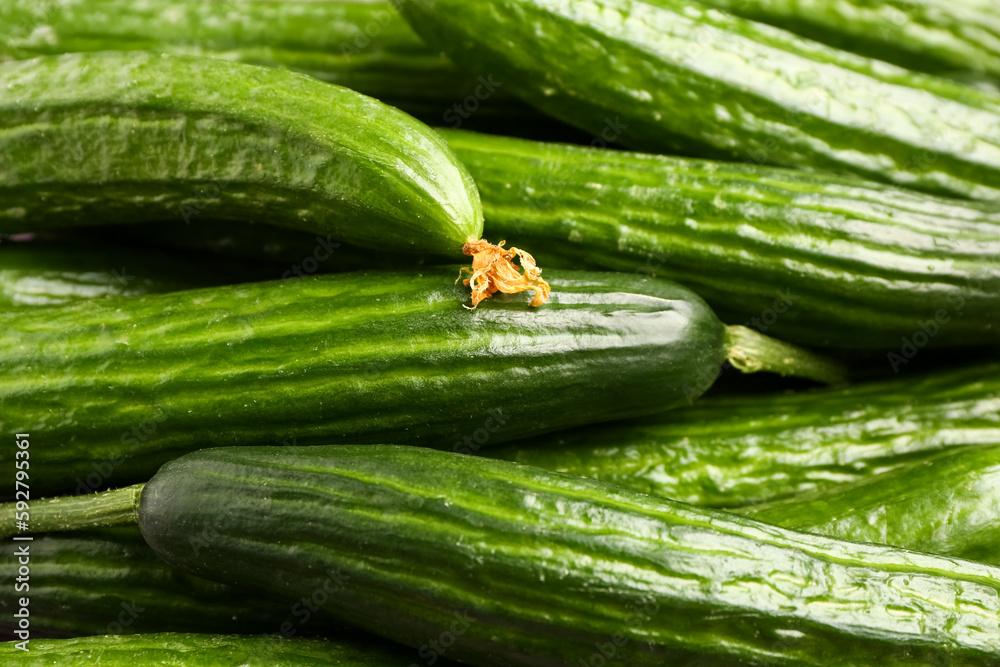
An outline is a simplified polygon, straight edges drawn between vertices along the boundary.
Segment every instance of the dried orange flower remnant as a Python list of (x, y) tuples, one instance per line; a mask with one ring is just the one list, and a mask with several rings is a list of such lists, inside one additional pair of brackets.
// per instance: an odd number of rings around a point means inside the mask
[[(482, 239), (464, 244), (463, 254), (473, 257), (472, 268), (462, 267), (457, 281), (462, 279), (463, 271), (472, 275), (462, 282), (472, 288), (472, 309), (484, 299), (490, 298), (495, 292), (514, 293), (530, 290), (535, 291), (530, 306), (539, 306), (547, 301), (550, 291), (548, 283), (540, 277), (541, 271), (530, 254), (515, 247), (504, 249), (505, 240), (495, 246)], [(512, 260), (519, 258), (523, 274)]]

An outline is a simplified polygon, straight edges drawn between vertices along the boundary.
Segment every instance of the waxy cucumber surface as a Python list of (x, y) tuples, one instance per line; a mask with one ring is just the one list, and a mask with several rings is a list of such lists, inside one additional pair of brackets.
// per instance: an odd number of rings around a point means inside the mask
[(514, 97), (506, 94), (501, 80), (484, 85), (474, 75), (470, 77), (416, 36), (390, 2), (257, 0), (61, 0), (56, 2), (29, 0), (4, 0), (0, 5), (0, 61), (76, 52), (109, 51), (146, 51), (228, 59), (258, 65), (291, 69), (374, 97), (433, 123), (450, 125), (485, 116), (524, 119), (537, 114)]
[[(922, 466), (943, 452), (968, 447), (1000, 448), (1000, 363), (992, 362), (914, 376), (862, 383), (842, 388), (785, 394), (712, 397), (666, 415), (557, 433), (488, 450), (487, 455), (625, 486), (635, 490), (700, 505), (737, 507), (839, 490), (898, 470), (904, 486), (907, 468)], [(947, 512), (946, 503), (937, 509)]]
[(103, 667), (184, 667), (195, 664), (201, 667), (271, 667), (278, 665), (293, 667), (397, 667), (404, 665), (409, 653), (395, 646), (374, 646), (351, 642), (253, 636), (161, 632), (140, 635), (79, 637), (64, 639), (32, 639), (27, 653), (18, 649), (13, 642), (0, 643), (0, 657), (18, 665), (82, 667), (97, 664)]
[(995, 78), (1000, 76), (1000, 6), (992, 0), (841, 0), (837, 2), (826, 0), (702, 0), (703, 4), (729, 11), (749, 19), (781, 27), (812, 39), (912, 69), (954, 76), (961, 79), (969, 74), (980, 74)]
[(892, 545), (929, 553), (936, 553), (1000, 565), (1000, 523), (997, 518), (1000, 507), (1000, 446), (986, 447), (967, 447), (943, 453), (844, 488), (741, 509), (742, 513), (765, 522), (842, 539)]
[(13, 233), (87, 224), (135, 223), (144, 220), (182, 220), (191, 224), (210, 218), (264, 222), (333, 236), (336, 240), (376, 249), (460, 257), (463, 243), (481, 237), (482, 209), (471, 177), (436, 133), (404, 113), (361, 94), (296, 73), (219, 60), (135, 52), (106, 52), (44, 57), (0, 64), (0, 231)]
[(740, 161), (845, 172), (927, 191), (988, 200), (1000, 199), (1000, 96), (840, 51), (764, 24), (752, 22), (688, 0), (488, 0), (402, 0), (399, 10), (420, 36), (471, 72), (490, 73), (509, 82), (509, 89), (544, 112), (591, 133), (597, 141), (615, 142), (636, 150), (714, 156)]
[[(454, 283), (459, 267), (441, 267), (419, 272), (343, 274), (76, 304), (0, 316), (0, 431), (39, 434), (32, 445), (31, 463), (45, 472), (31, 482), (34, 491), (71, 492), (80, 477), (116, 485), (147, 478), (165, 461), (196, 448), (229, 444), (306, 444), (385, 441), (471, 449), (566, 427), (657, 412), (694, 401), (714, 382), (726, 354), (723, 325), (697, 295), (669, 281), (610, 273), (568, 272), (545, 274), (553, 289), (549, 304), (530, 309), (526, 295), (498, 295), (469, 312), (469, 289)], [(13, 450), (0, 450), (0, 460), (13, 460)]]
[(922, 347), (1000, 342), (1000, 209), (996, 205), (950, 200), (865, 181), (779, 169), (520, 140), (462, 131), (443, 131), (443, 135), (476, 180), (485, 207), (487, 237), (530, 249), (543, 266), (594, 266), (630, 273), (662, 275), (689, 286), (706, 299), (727, 322), (746, 325), (799, 343), (839, 347), (899, 350), (915, 337)]
[[(147, 543), (174, 565), (227, 583), (246, 582), (292, 599), (323, 585), (334, 573), (345, 581), (329, 612), (414, 648), (428, 646), (446, 631), (455, 640), (443, 656), (482, 665), (579, 665), (611, 642), (622, 664), (659, 666), (704, 661), (716, 664), (845, 665), (996, 665), (1000, 660), (1000, 569), (977, 563), (797, 533), (738, 516), (655, 498), (610, 485), (506, 462), (420, 448), (385, 446), (204, 449), (166, 464), (143, 489), (137, 517)], [(211, 536), (210, 545), (195, 553), (188, 541), (195, 535)]]

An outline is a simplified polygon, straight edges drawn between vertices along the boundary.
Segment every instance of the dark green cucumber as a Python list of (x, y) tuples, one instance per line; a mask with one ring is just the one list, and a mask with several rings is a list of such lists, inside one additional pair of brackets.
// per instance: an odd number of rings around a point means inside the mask
[(924, 345), (958, 345), (1000, 342), (1000, 210), (996, 206), (943, 199), (870, 182), (749, 165), (739, 165), (536, 142), (465, 132), (443, 131), (448, 143), (474, 176), (484, 204), (487, 237), (529, 248), (541, 265), (597, 266), (621, 271), (662, 275), (686, 284), (703, 296), (723, 317), (799, 343), (853, 348), (898, 349), (909, 339), (924, 337)]
[(80, 533), (37, 536), (30, 543), (30, 589), (15, 590), (16, 559), (4, 559), (0, 579), (0, 605), (5, 611), (0, 630), (9, 632), (17, 629), (17, 619), (13, 617), (21, 597), (28, 596), (30, 600), (31, 637), (63, 637), (108, 634), (132, 634), (154, 632), (257, 633), (279, 634), (286, 621), (294, 634), (315, 633), (320, 629), (303, 623), (302, 607), (294, 615), (291, 605), (186, 574), (171, 567), (151, 550), (133, 526)]
[(831, 492), (893, 472), (923, 465), (942, 452), (967, 446), (1000, 447), (1000, 363), (993, 362), (919, 376), (857, 384), (843, 389), (764, 396), (714, 397), (666, 415), (575, 430), (490, 449), (487, 455), (531, 465), (588, 477), (695, 504), (722, 507), (738, 507), (812, 493)]
[(196, 664), (200, 667), (273, 667), (277, 665), (292, 667), (397, 667), (405, 665), (410, 653), (398, 648), (353, 642), (250, 636), (173, 633), (153, 633), (140, 635), (83, 637), (68, 639), (30, 639), (27, 652), (20, 650), (15, 642), (0, 643), (0, 658), (10, 664), (23, 665), (27, 667), (56, 665), (70, 667), (80, 667), (98, 664), (104, 667), (160, 667), (183, 667)]
[[(149, 545), (173, 565), (222, 582), (248, 584), (294, 600), (336, 578), (344, 582), (328, 612), (429, 655), (435, 647), (443, 657), (480, 665), (585, 665), (607, 655), (624, 665), (727, 664), (836, 665), (1000, 665), (1000, 569), (983, 564), (793, 532), (739, 516), (656, 498), (598, 482), (511, 463), (411, 447), (350, 445), (306, 448), (244, 447), (201, 450), (167, 464), (143, 487), (137, 507), (129, 489), (122, 496), (123, 509), (131, 508)], [(33, 519), (46, 512), (35, 502)]]
[(729, 11), (749, 19), (777, 26), (818, 41), (915, 70), (958, 76), (968, 73), (1000, 77), (1000, 6), (993, 0), (841, 0), (835, 3), (828, 0), (701, 0), (703, 4)]
[(1000, 199), (1000, 95), (905, 70), (813, 42), (774, 27), (749, 21), (689, 0), (408, 0), (401, 0), (400, 11), (419, 35), (471, 72), (490, 73), (508, 82), (509, 89), (542, 111), (593, 134), (597, 141), (614, 141), (634, 149), (655, 152), (683, 151), (745, 161), (851, 173), (928, 191), (981, 199)]
[(58, 305), (78, 300), (110, 296), (129, 296), (173, 291), (280, 277), (281, 271), (276, 267), (270, 268), (241, 264), (209, 256), (187, 255), (182, 259), (167, 253), (128, 246), (80, 242), (31, 241), (0, 244), (0, 310), (32, 306)]
[(741, 513), (769, 523), (848, 540), (885, 544), (995, 564), (1000, 563), (1000, 446), (964, 448), (941, 454), (849, 487), (741, 509)]
[(292, 69), (371, 96), (438, 124), (449, 123), (449, 117), (463, 120), (454, 107), (466, 114), (465, 100), (471, 96), (475, 102), (474, 119), (484, 115), (527, 119), (536, 115), (525, 105), (504, 91), (502, 82), (493, 82), (488, 93), (476, 77), (466, 75), (442, 55), (426, 46), (411, 30), (390, 2), (193, 0), (62, 0), (53, 3), (33, 0), (4, 0), (0, 5), (0, 61), (74, 52), (139, 50), (230, 59), (251, 64)]
[[(45, 472), (31, 482), (32, 490), (67, 493), (83, 479), (91, 489), (149, 477), (164, 461), (190, 450), (211, 445), (373, 442), (477, 447), (573, 426), (654, 413), (693, 401), (712, 385), (725, 358), (745, 370), (760, 370), (759, 359), (768, 370), (834, 380), (837, 371), (806, 353), (735, 327), (725, 327), (699, 297), (679, 285), (663, 280), (611, 273), (565, 272), (547, 276), (553, 289), (549, 304), (529, 309), (525, 295), (500, 295), (468, 311), (469, 288), (454, 284), (459, 267), (437, 267), (424, 271), (351, 273), (119, 299), (0, 314), (0, 432), (37, 434), (41, 441), (31, 449), (31, 465)], [(0, 461), (13, 461), (14, 448), (0, 448)]]
[(436, 133), (400, 111), (358, 93), (296, 73), (221, 60), (130, 52), (110, 52), (44, 57), (0, 65), (0, 232), (22, 232), (86, 224), (125, 224), (157, 219), (191, 222), (212, 218), (263, 222), (329, 235), (340, 241), (381, 250), (459, 256), (465, 241), (481, 236), (482, 209), (472, 179)]

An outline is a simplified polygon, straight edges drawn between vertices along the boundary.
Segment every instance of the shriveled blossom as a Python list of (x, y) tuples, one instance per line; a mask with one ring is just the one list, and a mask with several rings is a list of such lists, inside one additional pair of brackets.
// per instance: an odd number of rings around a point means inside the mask
[[(515, 247), (504, 249), (505, 240), (495, 245), (489, 243), (484, 239), (464, 244), (463, 251), (465, 255), (473, 257), (471, 269), (463, 266), (457, 281), (462, 280), (462, 276), (466, 271), (471, 276), (463, 280), (463, 284), (472, 286), (472, 310), (484, 299), (490, 298), (495, 292), (512, 293), (533, 290), (534, 294), (530, 306), (539, 306), (548, 300), (550, 288), (547, 282), (540, 277), (541, 271), (530, 254)], [(520, 268), (514, 263), (514, 258), (519, 258)]]

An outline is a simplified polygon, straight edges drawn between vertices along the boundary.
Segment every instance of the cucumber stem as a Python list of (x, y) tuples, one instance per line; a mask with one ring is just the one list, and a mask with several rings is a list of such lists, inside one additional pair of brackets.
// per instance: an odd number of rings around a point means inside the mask
[(847, 381), (847, 367), (840, 362), (797, 346), (764, 335), (752, 329), (737, 325), (726, 326), (725, 343), (727, 354), (727, 360), (735, 367), (745, 373), (764, 371), (809, 379), (828, 384), (837, 384)]
[(6, 539), (19, 534), (70, 531), (90, 528), (138, 523), (137, 513), (140, 496), (144, 483), (91, 495), (64, 497), (32, 501), (27, 510), (26, 530), (16, 516), (26, 511), (17, 509), (17, 503), (0, 503), (0, 539)]

